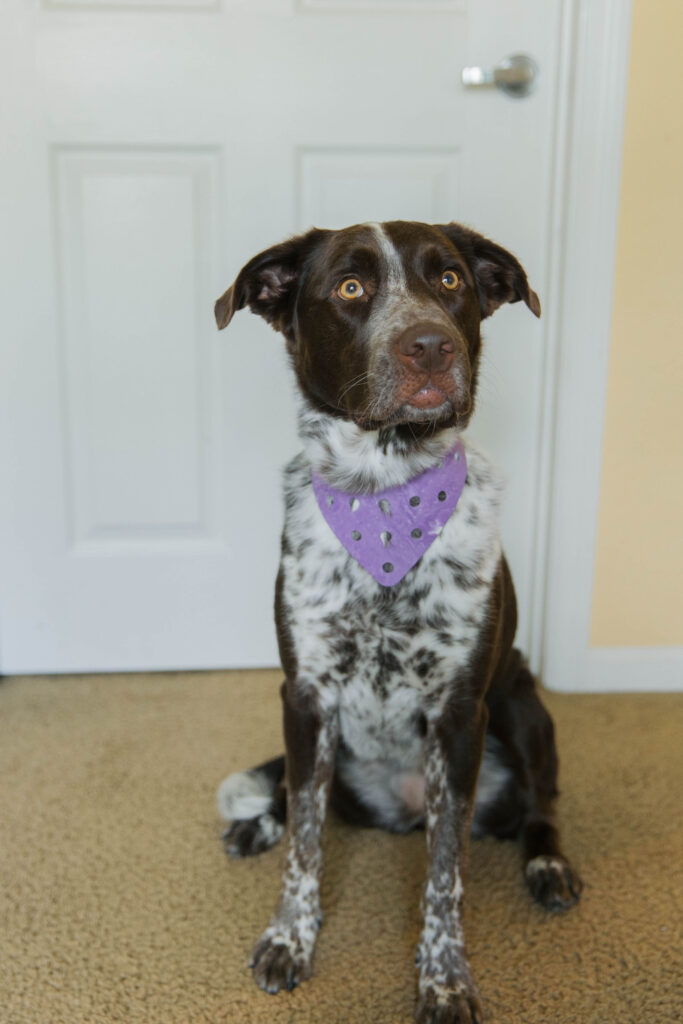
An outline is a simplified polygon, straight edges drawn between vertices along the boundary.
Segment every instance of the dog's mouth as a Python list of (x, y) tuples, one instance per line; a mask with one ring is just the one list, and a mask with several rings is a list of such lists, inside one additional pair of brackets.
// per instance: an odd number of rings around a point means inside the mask
[(430, 377), (425, 381), (421, 381), (417, 390), (407, 391), (403, 388), (403, 394), (399, 395), (395, 412), (393, 418), (395, 422), (410, 422), (435, 423), (450, 419), (456, 414), (455, 395), (455, 390), (451, 381), (445, 387), (443, 381), (436, 381)]
[(451, 374), (438, 373), (434, 374), (425, 373), (418, 375), (406, 375), (382, 395), (381, 400), (371, 397), (365, 400), (359, 410), (349, 410), (352, 418), (364, 429), (373, 429), (394, 426), (402, 424), (445, 425), (457, 423), (469, 409), (469, 401), (462, 401), (457, 382)]
[(457, 421), (458, 418), (451, 400), (444, 396), (442, 401), (437, 404), (426, 406), (419, 406), (412, 402), (407, 402), (397, 410), (392, 419), (392, 424), (411, 423), (417, 423), (437, 425), (446, 425), (450, 422)]
[(395, 407), (384, 419), (383, 426), (390, 426), (404, 424), (444, 424), (448, 421), (458, 420), (457, 413), (453, 399), (438, 388), (430, 385), (420, 389)]
[(430, 383), (423, 387), (412, 396), (405, 404), (420, 410), (427, 410), (432, 411), (437, 409), (446, 402), (450, 404), (450, 400), (447, 394), (439, 388)]

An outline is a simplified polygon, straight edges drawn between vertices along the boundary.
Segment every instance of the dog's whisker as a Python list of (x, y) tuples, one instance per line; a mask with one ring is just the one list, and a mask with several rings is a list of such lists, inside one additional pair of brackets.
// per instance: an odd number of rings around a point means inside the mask
[(371, 375), (371, 371), (365, 371), (350, 381), (346, 385), (337, 397), (337, 403), (339, 405), (348, 392), (364, 383), (370, 379)]

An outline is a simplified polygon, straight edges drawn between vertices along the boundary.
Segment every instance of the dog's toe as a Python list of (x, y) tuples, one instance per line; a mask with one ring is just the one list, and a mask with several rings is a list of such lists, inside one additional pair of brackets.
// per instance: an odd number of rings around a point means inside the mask
[(583, 884), (578, 874), (563, 857), (539, 856), (529, 861), (525, 868), (525, 878), (532, 896), (548, 910), (559, 911), (568, 909), (579, 900)]
[(270, 814), (264, 814), (251, 819), (236, 820), (225, 830), (222, 836), (224, 847), (229, 857), (238, 858), (255, 855), (264, 851), (276, 844), (282, 835), (285, 828)]
[(311, 976), (310, 961), (294, 948), (293, 944), (284, 937), (272, 935), (263, 937), (256, 945), (249, 965), (253, 971), (254, 979), (261, 989), (274, 995), (283, 989), (292, 990), (302, 981)]
[(437, 985), (426, 987), (420, 994), (415, 1012), (415, 1024), (483, 1024), (484, 1017), (481, 1002), (475, 989), (464, 986), (449, 989)]

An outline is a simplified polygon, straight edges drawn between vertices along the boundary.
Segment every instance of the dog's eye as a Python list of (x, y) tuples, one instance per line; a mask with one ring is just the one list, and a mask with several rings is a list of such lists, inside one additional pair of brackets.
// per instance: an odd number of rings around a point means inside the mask
[(349, 277), (344, 280), (337, 288), (337, 294), (342, 298), (346, 300), (351, 300), (356, 299), (364, 294), (364, 290), (362, 284), (357, 278)]
[(459, 281), (458, 275), (452, 270), (447, 270), (442, 274), (441, 282), (446, 289), (453, 290), (457, 288)]

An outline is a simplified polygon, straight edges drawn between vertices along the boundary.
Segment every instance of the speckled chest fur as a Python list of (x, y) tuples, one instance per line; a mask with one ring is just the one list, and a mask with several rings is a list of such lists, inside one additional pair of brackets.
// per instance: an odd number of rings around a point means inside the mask
[(299, 679), (314, 688), (325, 706), (339, 708), (341, 737), (356, 757), (366, 759), (397, 755), (405, 760), (407, 740), (415, 734), (419, 716), (440, 712), (446, 689), (470, 657), (488, 610), (489, 590), (501, 556), (497, 516), (502, 487), (500, 475), (482, 454), (467, 445), (468, 476), (463, 493), (451, 518), (417, 565), (394, 587), (383, 587), (361, 568), (336, 538), (320, 513), (311, 485), (311, 462), (303, 452), (286, 467), (284, 481), (286, 513), (281, 564), (282, 600), (296, 650)]
[[(421, 821), (423, 810), (424, 735), (427, 723), (441, 716), (445, 702), (457, 694), (457, 680), (472, 657), (489, 614), (490, 592), (502, 556), (497, 517), (504, 484), (499, 470), (475, 447), (466, 443), (467, 479), (454, 513), (418, 563), (394, 587), (381, 586), (343, 547), (321, 514), (312, 489), (311, 470), (322, 465), (332, 479), (347, 478), (354, 458), (366, 467), (363, 486), (368, 489), (413, 473), (413, 460), (402, 458), (399, 444), (378, 454), (379, 436), (370, 432), (354, 435), (352, 429), (303, 405), (300, 420), (305, 450), (291, 461), (284, 472), (285, 515), (278, 589), (278, 615), (286, 625), (287, 639), (294, 653), (299, 688), (308, 689), (326, 713), (336, 714), (339, 730), (335, 772), (385, 827), (403, 831)], [(502, 777), (489, 740), (478, 791), (485, 798), (493, 776)], [(437, 461), (455, 440), (455, 431), (445, 431), (422, 457), (421, 466)]]

